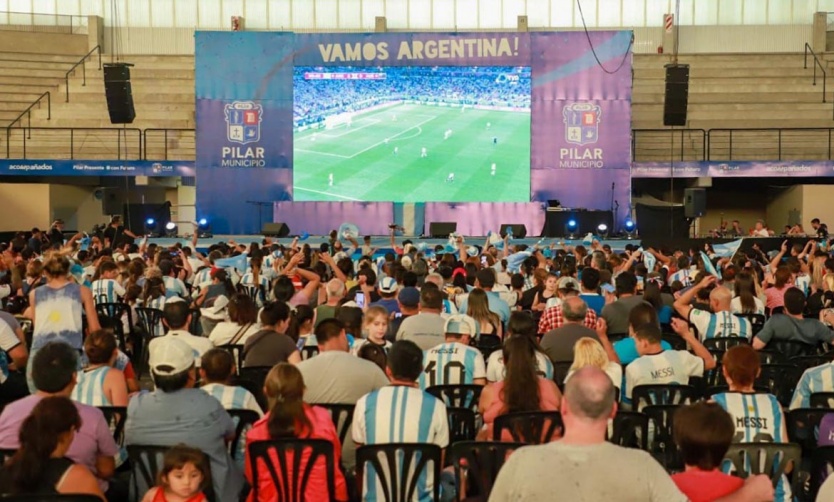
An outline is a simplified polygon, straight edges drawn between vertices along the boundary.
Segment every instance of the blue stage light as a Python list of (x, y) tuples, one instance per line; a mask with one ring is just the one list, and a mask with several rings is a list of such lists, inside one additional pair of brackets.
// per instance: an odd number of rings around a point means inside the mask
[(207, 225), (208, 221), (206, 218), (201, 218), (198, 222), (199, 226), (203, 227)]
[(635, 225), (633, 221), (631, 220), (626, 220), (625, 225), (626, 230), (630, 230), (629, 231), (633, 229)]
[(567, 224), (569, 228), (575, 228), (577, 224), (576, 220), (570, 219)]
[(146, 223), (146, 225), (151, 226), (155, 225), (155, 220), (152, 218), (147, 218)]

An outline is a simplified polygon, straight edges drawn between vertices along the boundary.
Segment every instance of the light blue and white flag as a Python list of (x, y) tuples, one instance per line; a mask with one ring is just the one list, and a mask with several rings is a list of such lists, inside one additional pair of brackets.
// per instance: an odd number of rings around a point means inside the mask
[(644, 251), (641, 246), (638, 251), (642, 252), (642, 258), (643, 262), (649, 273), (653, 272), (657, 261), (655, 256), (651, 253), (645, 250)]
[(705, 271), (710, 274), (717, 277), (719, 279), (723, 278), (720, 271), (715, 268), (708, 255), (703, 251), (701, 251), (700, 254), (703, 261)]
[(215, 267), (227, 269), (228, 268), (234, 268), (240, 272), (244, 272), (248, 269), (247, 256), (246, 254), (242, 254), (232, 257), (215, 260), (214, 265)]
[(716, 255), (722, 258), (732, 258), (741, 246), (743, 239), (737, 239), (737, 240), (722, 244), (715, 244), (712, 246)]

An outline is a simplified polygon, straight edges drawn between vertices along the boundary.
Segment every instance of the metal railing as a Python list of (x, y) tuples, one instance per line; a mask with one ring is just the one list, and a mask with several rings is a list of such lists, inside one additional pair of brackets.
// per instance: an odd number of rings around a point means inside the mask
[(120, 160), (142, 160), (142, 131), (137, 128), (60, 128), (24, 127), (22, 128), (6, 128), (7, 158), (25, 159), (29, 158), (40, 159), (97, 159)]
[(832, 160), (832, 132), (834, 128), (783, 128), (718, 129), (709, 130), (707, 161), (738, 161), (793, 160), (797, 161)]
[[(812, 85), (816, 86), (817, 76), (817, 68), (818, 66), (822, 74), (822, 79), (823, 83), (822, 90), (822, 101), (823, 103), (827, 102), (826, 95), (826, 85), (827, 75), (824, 66), (809, 44), (805, 42), (804, 61), (804, 68), (808, 69), (808, 54), (811, 54), (813, 58), (813, 78)], [(832, 119), (834, 119), (834, 107), (832, 107)]]
[(83, 77), (82, 86), (86, 86), (86, 61), (94, 52), (98, 51), (98, 69), (102, 70), (101, 55), (101, 49), (99, 45), (97, 45), (86, 54), (82, 59), (77, 62), (66, 72), (65, 76), (66, 98), (66, 102), (69, 102), (69, 77), (79, 65), (82, 67), (82, 73)]
[(27, 115), (28, 129), (31, 129), (31, 111), (33, 107), (37, 105), (40, 110), (42, 99), (46, 96), (47, 106), (47, 120), (51, 120), (51, 93), (47, 91), (43, 93), (11, 122), (6, 126), (6, 135), (7, 157), (9, 157), (10, 153), (9, 143), (10, 131), (16, 123), (20, 122), (24, 115)]
[(162, 129), (151, 128), (143, 130), (143, 159), (162, 160), (194, 160), (196, 151), (196, 138), (195, 129)]
[(706, 161), (707, 141), (707, 131), (703, 129), (633, 129), (632, 134), (632, 160), (638, 162), (667, 161)]
[(85, 32), (87, 27), (87, 16), (74, 15), (52, 14), (29, 13), (8, 11), (0, 11), (0, 30), (5, 31), (17, 31), (72, 34)]

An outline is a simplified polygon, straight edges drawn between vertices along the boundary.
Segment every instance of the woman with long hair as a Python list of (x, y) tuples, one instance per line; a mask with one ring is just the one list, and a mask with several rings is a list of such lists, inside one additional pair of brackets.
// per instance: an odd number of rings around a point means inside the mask
[(297, 343), (299, 349), (305, 345), (312, 346), (316, 345), (316, 340), (313, 331), (314, 327), (313, 323), (315, 316), (315, 311), (308, 305), (299, 305), (291, 314), (289, 325), (286, 334)]
[(667, 324), (671, 323), (672, 309), (670, 306), (664, 304), (661, 294), (661, 286), (659, 277), (652, 277), (645, 281), (643, 296), (643, 300), (653, 306), (657, 312), (659, 321), (662, 324)]
[(490, 310), (487, 293), (480, 289), (474, 289), (468, 294), (467, 310), (466, 314), (473, 318), (479, 323), (480, 329), (480, 335), (494, 335), (503, 338), (503, 327), (499, 316)]
[(163, 310), (166, 299), (166, 295), (164, 282), (162, 278), (158, 276), (146, 278), (140, 298), (142, 307)]
[[(334, 457), (334, 470), (336, 478), (336, 500), (343, 501), (348, 500), (345, 479), (340, 467), (341, 455), (341, 445), (329, 412), (322, 408), (306, 404), (303, 399), (305, 386), (302, 375), (294, 365), (287, 363), (279, 363), (270, 370), (264, 382), (264, 391), (268, 399), (269, 411), (263, 418), (256, 422), (246, 436), (245, 476), (251, 486), (257, 483), (259, 495), (258, 501), (277, 500), (278, 492), (273, 480), (266, 467), (258, 469), (259, 479), (253, 479), (250, 457), (250, 447), (253, 442), (276, 439), (324, 439), (333, 443)], [(326, 469), (323, 458), (319, 458), (312, 469), (303, 499), (312, 501), (317, 500), (328, 500)], [(310, 454), (306, 451), (302, 456), (300, 466), (304, 467)], [(251, 491), (247, 501), (252, 502), (256, 501)], [(278, 459), (272, 457), (271, 462), (277, 465)]]
[(750, 272), (742, 271), (736, 277), (734, 284), (734, 297), (731, 302), (731, 312), (735, 314), (765, 314), (765, 304), (757, 297), (755, 278)]
[(240, 280), (240, 285), (253, 287), (258, 289), (256, 300), (257, 305), (261, 307), (266, 300), (266, 295), (269, 290), (270, 284), (269, 280), (262, 272), (263, 259), (259, 252), (251, 257), (249, 264), (250, 268), (249, 272), (245, 273)]
[[(522, 336), (509, 337), (503, 347), (503, 358), (506, 370), (504, 380), (488, 386), (482, 392), (478, 408), (484, 419), (484, 428), (479, 435), (481, 439), (491, 439), (494, 419), (498, 416), (509, 413), (533, 411), (558, 411), (562, 394), (553, 381), (540, 376), (537, 372), (535, 345), (526, 337)], [(508, 433), (502, 440), (511, 440)]]
[(86, 494), (104, 498), (95, 477), (85, 466), (73, 463), (66, 455), (81, 425), (81, 418), (75, 405), (67, 397), (44, 397), (34, 408), (31, 413), (23, 422), (19, 431), (20, 447), (0, 472), (0, 493), (7, 495), (17, 495)]
[(244, 344), (247, 339), (261, 329), (258, 320), (258, 308), (254, 301), (246, 294), (239, 294), (232, 296), (227, 309), (229, 320), (217, 323), (209, 334), (209, 339), (213, 342), (215, 346)]
[(585, 337), (576, 341), (574, 345), (574, 360), (565, 379), (565, 384), (575, 371), (587, 366), (594, 366), (602, 370), (611, 378), (612, 382), (617, 389), (621, 388), (623, 376), (622, 366), (619, 364), (610, 360), (603, 346), (596, 340), (589, 337)]
[[(535, 351), (537, 374), (547, 379), (553, 379), (554, 375), (554, 369), (553, 364), (542, 348), (539, 345), (537, 338), (537, 324), (530, 314), (522, 312), (513, 312), (510, 317), (505, 342), (511, 337), (520, 336), (525, 337), (533, 344)], [(487, 382), (492, 383), (503, 380), (506, 374), (506, 368), (504, 363), (502, 350), (496, 350), (490, 354), (487, 360)]]
[(778, 307), (784, 307), (784, 295), (785, 291), (793, 286), (793, 276), (790, 269), (784, 265), (780, 265), (773, 275), (772, 281), (767, 281), (771, 285), (765, 289), (766, 303), (766, 308), (770, 311)]

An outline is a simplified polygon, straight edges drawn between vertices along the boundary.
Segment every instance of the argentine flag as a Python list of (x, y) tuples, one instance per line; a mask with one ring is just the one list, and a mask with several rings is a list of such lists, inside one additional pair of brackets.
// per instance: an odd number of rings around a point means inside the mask
[(710, 259), (708, 255), (703, 251), (701, 251), (700, 254), (704, 264), (704, 268), (706, 272), (717, 277), (719, 279), (723, 278), (720, 271), (715, 268)]
[(229, 258), (219, 259), (214, 262), (215, 267), (227, 269), (228, 268), (234, 268), (243, 273), (248, 269), (247, 256), (246, 254), (242, 254)]
[(737, 239), (737, 240), (722, 244), (714, 244), (713, 247), (716, 255), (723, 258), (727, 257), (732, 258), (736, 253), (740, 247), (742, 243), (743, 239)]
[(656, 257), (651, 253), (645, 250), (644, 251), (642, 247), (637, 250), (643, 253), (642, 254), (643, 262), (649, 273), (653, 273), (656, 262)]

